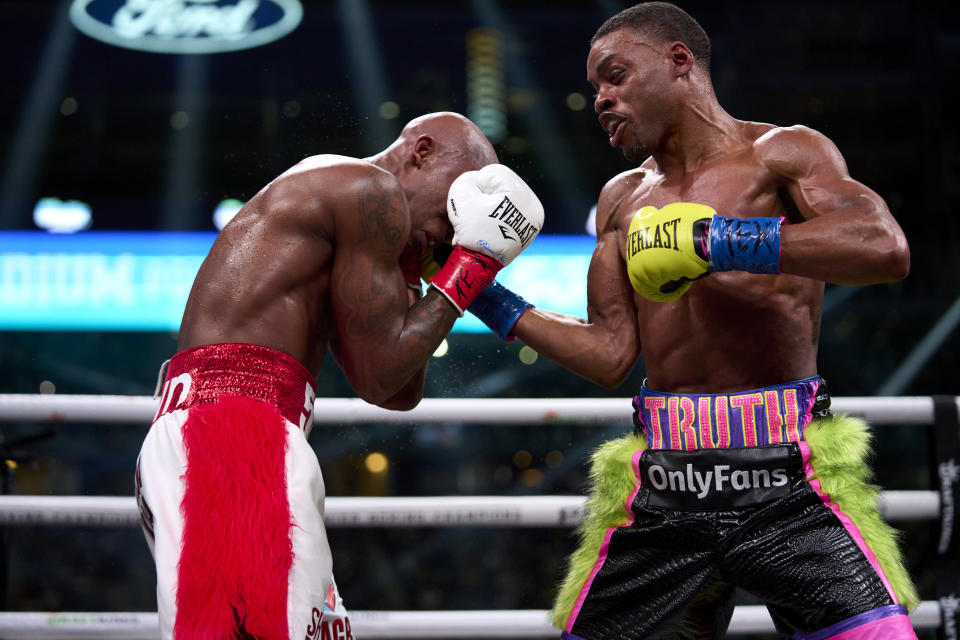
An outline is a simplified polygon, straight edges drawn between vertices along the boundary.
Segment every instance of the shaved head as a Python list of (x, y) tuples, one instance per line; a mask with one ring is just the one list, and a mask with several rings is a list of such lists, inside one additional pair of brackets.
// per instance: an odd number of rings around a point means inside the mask
[(457, 177), (466, 172), (478, 170), (485, 166), (498, 163), (496, 152), (481, 130), (467, 118), (455, 112), (436, 112), (417, 117), (406, 124), (399, 136), (388, 148), (367, 160), (394, 175), (405, 195), (411, 222), (411, 243), (421, 251), (437, 242), (448, 241), (452, 236), (452, 228), (448, 219), (446, 199), (450, 186)]
[(433, 139), (436, 155), (444, 161), (458, 168), (459, 172), (478, 169), (489, 164), (497, 163), (498, 159), (492, 146), (480, 129), (469, 119), (455, 112), (437, 112), (421, 116), (410, 121), (404, 128), (400, 136), (400, 140), (412, 142), (425, 135)]

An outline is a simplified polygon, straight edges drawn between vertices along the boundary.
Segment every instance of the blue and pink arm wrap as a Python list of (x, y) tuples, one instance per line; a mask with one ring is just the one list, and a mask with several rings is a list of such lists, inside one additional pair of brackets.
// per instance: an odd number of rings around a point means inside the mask
[(471, 312), (495, 333), (508, 342), (517, 339), (509, 334), (514, 326), (525, 311), (534, 306), (523, 298), (495, 281), (492, 281), (475, 299), (467, 309)]
[(714, 215), (709, 226), (709, 247), (710, 271), (726, 271), (737, 270), (763, 274), (780, 274), (781, 235), (780, 231), (783, 218), (768, 218), (764, 217), (740, 219)]

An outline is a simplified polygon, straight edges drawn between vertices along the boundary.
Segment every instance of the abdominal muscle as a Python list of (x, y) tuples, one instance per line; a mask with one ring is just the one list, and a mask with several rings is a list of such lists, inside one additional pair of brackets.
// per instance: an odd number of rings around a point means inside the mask
[(284, 352), (301, 362), (315, 375), (319, 372), (328, 341), (325, 331), (320, 331), (317, 310), (310, 311), (306, 302), (301, 295), (287, 293), (267, 299), (257, 296), (234, 298), (208, 293), (192, 299), (186, 310), (178, 341), (178, 348), (182, 350), (205, 344), (233, 342), (255, 344)]
[(822, 282), (791, 276), (765, 276), (730, 272), (716, 273), (694, 283), (683, 297), (672, 303), (651, 302), (637, 295), (638, 324), (648, 386), (659, 391), (694, 393), (723, 393), (772, 385), (816, 375), (817, 331), (824, 286)]

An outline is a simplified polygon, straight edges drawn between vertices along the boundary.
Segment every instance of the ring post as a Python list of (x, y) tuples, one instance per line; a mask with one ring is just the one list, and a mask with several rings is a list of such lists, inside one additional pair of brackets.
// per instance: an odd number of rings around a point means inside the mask
[(960, 626), (960, 546), (957, 533), (956, 507), (960, 502), (960, 434), (960, 417), (955, 396), (934, 396), (934, 416), (933, 465), (931, 465), (932, 485), (939, 488), (940, 498), (940, 531), (936, 548), (936, 573), (935, 577), (936, 593), (940, 606), (942, 619), (938, 636), (944, 640), (957, 640)]

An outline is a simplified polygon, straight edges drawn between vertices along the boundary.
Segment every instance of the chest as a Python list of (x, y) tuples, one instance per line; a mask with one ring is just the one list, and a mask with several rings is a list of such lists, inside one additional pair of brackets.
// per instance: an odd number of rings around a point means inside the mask
[(616, 218), (617, 228), (624, 235), (635, 213), (645, 206), (653, 206), (659, 208), (674, 202), (692, 202), (708, 205), (721, 216), (737, 218), (781, 216), (786, 214), (786, 193), (780, 190), (781, 186), (764, 168), (748, 162), (721, 162), (686, 174), (682, 177), (655, 175), (645, 177), (619, 202)]

